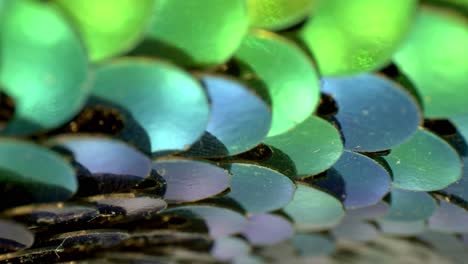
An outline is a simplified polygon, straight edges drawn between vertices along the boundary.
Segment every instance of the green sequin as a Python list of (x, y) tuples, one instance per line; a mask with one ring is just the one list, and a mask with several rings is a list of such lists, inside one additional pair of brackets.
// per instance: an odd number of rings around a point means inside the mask
[(408, 76), (422, 96), (425, 116), (435, 118), (451, 117), (468, 113), (467, 103), (468, 99), (468, 54), (467, 50), (468, 44), (468, 20), (432, 9), (423, 8), (420, 12), (412, 32), (407, 40), (395, 55), (395, 60), (400, 69)]
[(332, 166), (340, 157), (343, 151), (343, 144), (341, 140), (339, 131), (333, 126), (326, 121), (316, 116), (311, 116), (298, 126), (283, 134), (268, 138), (263, 142), (280, 150), (291, 158), (295, 165), (297, 172), (297, 177), (303, 177), (312, 176), (324, 171)]
[(28, 134), (40, 130), (54, 128), (64, 123), (80, 110), (86, 98), (89, 89), (86, 85), (87, 71), (87, 57), (79, 39), (68, 23), (51, 8), (45, 4), (29, 1), (9, 1), (3, 5), (4, 12), (0, 20), (0, 81), (3, 91), (15, 100), (16, 108), (15, 115), (2, 133), (9, 134)]
[(108, 58), (123, 52), (129, 49), (137, 43), (143, 36), (150, 22), (153, 6), (154, 8), (154, 0), (71, 0), (56, 0), (53, 2), (59, 6), (77, 27), (88, 49), (89, 54), (92, 61), (97, 61)]
[(265, 31), (257, 30), (251, 32), (244, 40), (241, 46), (234, 57), (245, 65), (257, 75), (259, 80), (264, 84), (271, 98), (272, 104), (272, 126), (269, 132), (268, 136), (273, 136), (281, 134), (296, 126), (310, 116), (317, 106), (319, 99), (319, 85), (318, 76), (311, 62), (305, 53), (292, 43), (283, 38), (278, 35)]
[(421, 129), (411, 138), (407, 142), (392, 149), (391, 153), (385, 157), (393, 173), (393, 185), (398, 188), (407, 190), (420, 191), (433, 191), (442, 189), (455, 182), (462, 176), (462, 165), (459, 157), (453, 148), (439, 137), (428, 131)]
[(232, 176), (231, 183), (231, 191), (227, 196), (232, 198), (238, 202), (245, 210), (251, 213), (259, 213), (272, 211), (280, 209), (288, 204), (293, 197), (295, 189), (294, 183), (287, 177), (278, 172), (265, 167), (258, 166), (253, 164), (246, 164), (237, 163), (233, 164), (230, 164), (230, 172)]
[(153, 49), (154, 55), (168, 59), (187, 66), (210, 66), (216, 64), (222, 63), (227, 60), (238, 47), (247, 31), (249, 22), (246, 5), (244, 0), (231, 0), (227, 1), (221, 0), (159, 0), (154, 10), (154, 18), (151, 25), (148, 37)]
[(209, 117), (209, 108), (208, 99), (204, 90), (198, 82), (187, 73), (175, 66), (155, 60), (135, 59), (127, 58), (101, 65), (96, 71), (96, 78), (93, 88), (92, 95), (118, 105), (129, 111), (133, 117), (147, 132), (151, 143), (151, 151), (185, 150), (202, 135), (206, 128)]
[(393, 189), (390, 195), (390, 208), (389, 212), (385, 215), (383, 219), (389, 221), (395, 221), (412, 222), (416, 221), (427, 220), (434, 212), (437, 206), (436, 202), (428, 193), (424, 192), (404, 191), (406, 190)]
[(275, 30), (286, 28), (295, 24), (306, 18), (317, 4), (318, 0), (247, 0), (249, 15), (251, 22), (254, 27), (266, 29)]
[(41, 202), (62, 201), (67, 199), (77, 191), (78, 185), (74, 169), (59, 155), (52, 151), (29, 142), (4, 138), (0, 140), (0, 184), (19, 187), (23, 191), (27, 191), (27, 193), (18, 193), (23, 196), (21, 200), (27, 197), (32, 197), (33, 202)]
[(330, 228), (337, 225), (342, 219), (344, 215), (344, 211), (341, 202), (330, 194), (303, 184), (298, 184), (293, 200), (283, 209), (293, 219), (298, 230), (312, 231), (329, 229)]
[(404, 39), (409, 28), (416, 10), (417, 0), (354, 0), (350, 1), (338, 0), (328, 0), (321, 2), (311, 19), (300, 32), (300, 36), (316, 58), (321, 73), (326, 76), (337, 76), (372, 71), (384, 65), (389, 62), (393, 53)]

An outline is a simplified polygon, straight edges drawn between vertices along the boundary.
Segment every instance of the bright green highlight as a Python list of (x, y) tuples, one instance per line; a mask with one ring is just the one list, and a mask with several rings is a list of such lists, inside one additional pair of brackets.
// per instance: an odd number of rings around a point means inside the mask
[(423, 100), (425, 116), (435, 118), (445, 118), (468, 113), (467, 103), (468, 99), (468, 54), (467, 50), (468, 44), (468, 20), (449, 13), (427, 8), (422, 8), (409, 38), (395, 55), (395, 60), (400, 69), (405, 73), (414, 84), (421, 95)]
[(58, 0), (53, 1), (63, 10), (66, 16), (70, 17), (72, 21), (80, 33), (86, 45), (92, 61), (97, 61), (117, 55), (133, 47), (143, 36), (150, 22), (154, 5), (154, 0)]
[(277, 30), (286, 28), (300, 22), (308, 16), (310, 15), (313, 9), (317, 4), (318, 0), (247, 0), (249, 16), (253, 27), (273, 30)]
[(320, 173), (331, 167), (340, 157), (343, 151), (343, 144), (338, 130), (332, 125), (326, 121), (316, 116), (312, 116), (294, 128), (283, 134), (265, 139), (264, 143), (272, 146), (280, 150), (291, 158), (295, 165), (297, 172), (297, 177), (303, 177), (312, 176)]
[(390, 209), (386, 215), (385, 214), (384, 220), (393, 221), (398, 221), (411, 222), (425, 220), (429, 218), (433, 214), (435, 210), (437, 205), (435, 200), (428, 193), (424, 192), (418, 192), (393, 189), (390, 195)]
[(158, 0), (154, 10), (154, 15), (149, 34), (149, 41), (154, 47), (153, 53), (159, 56), (176, 62), (186, 66), (209, 66), (225, 62), (234, 52), (240, 44), (247, 31), (249, 23), (245, 0)]
[(421, 128), (410, 140), (405, 143), (394, 148), (388, 156), (384, 157), (387, 161), (393, 172), (393, 186), (400, 189), (419, 191), (436, 191), (444, 188), (460, 179), (462, 174), (462, 164), (460, 158), (455, 151), (450, 145), (434, 134)]
[(338, 76), (373, 71), (389, 62), (394, 51), (404, 40), (417, 7), (418, 0), (327, 0), (321, 2), (315, 11), (313, 17), (305, 26), (300, 33), (300, 37), (309, 48), (317, 60), (321, 74), (325, 76)]
[[(67, 197), (61, 197), (65, 200), (77, 191), (78, 185), (74, 169), (59, 155), (52, 151), (35, 144), (24, 141), (3, 138), (5, 139), (0, 139), (0, 171), (8, 171), (13, 172), (16, 177), (10, 178), (9, 173), (0, 173), (0, 183), (5, 184), (18, 185), (27, 188), (37, 188), (36, 190), (32, 189), (30, 194), (35, 198), (37, 202), (48, 202), (51, 196), (58, 196), (55, 194), (41, 193), (41, 186), (48, 186), (47, 191), (57, 187), (59, 194), (67, 193)], [(21, 196), (26, 194), (17, 194)]]
[(96, 77), (92, 94), (102, 99), (107, 100), (122, 107), (130, 112), (135, 120), (146, 130), (150, 139), (152, 151), (185, 150), (203, 134), (208, 123), (209, 115), (209, 105), (205, 91), (197, 81), (187, 73), (175, 66), (155, 60), (128, 58), (118, 60), (101, 66), (96, 71)]
[(3, 14), (0, 18), (0, 82), (6, 94), (12, 97), (16, 104), (16, 114), (2, 133), (9, 134), (27, 134), (42, 130), (56, 127), (67, 121), (81, 109), (88, 92), (85, 82), (87, 77), (87, 57), (78, 37), (67, 22), (47, 5), (31, 1), (9, 1), (3, 4)]
[(281, 134), (296, 126), (310, 116), (315, 109), (319, 101), (319, 85), (318, 76), (311, 62), (303, 51), (291, 42), (280, 36), (266, 31), (257, 30), (251, 32), (244, 40), (240, 48), (234, 57), (251, 69), (265, 85), (271, 98), (272, 104), (272, 126), (268, 135), (269, 137)]
[(292, 201), (283, 210), (294, 220), (296, 228), (300, 230), (311, 231), (323, 230), (328, 229), (339, 224), (344, 215), (343, 207), (340, 201), (328, 193), (301, 183), (298, 183), (296, 192)]

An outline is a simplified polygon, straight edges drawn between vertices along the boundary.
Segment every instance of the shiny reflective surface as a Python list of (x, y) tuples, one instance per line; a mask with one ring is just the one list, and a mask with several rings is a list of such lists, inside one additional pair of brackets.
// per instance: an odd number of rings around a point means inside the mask
[[(78, 187), (75, 173), (72, 167), (62, 158), (57, 154), (47, 149), (35, 144), (24, 141), (4, 138), (0, 140), (0, 184), (3, 190), (2, 199), (2, 207), (12, 204), (18, 205), (33, 202), (41, 202), (62, 201), (67, 199), (76, 192)], [(20, 195), (21, 199), (15, 200), (12, 195)]]
[(391, 179), (389, 174), (386, 169), (377, 162), (366, 156), (353, 152), (345, 151), (338, 162), (331, 169), (326, 172), (326, 176), (312, 182), (320, 187), (329, 191), (337, 196), (343, 203), (346, 208), (357, 208), (369, 206), (377, 203), (390, 191)]
[(321, 230), (328, 229), (338, 224), (344, 215), (344, 211), (341, 204), (338, 199), (323, 191), (304, 184), (298, 184), (293, 200), (283, 209), (294, 221), (295, 227), (300, 230)]
[(164, 198), (171, 203), (196, 201), (213, 196), (222, 192), (230, 186), (230, 178), (227, 171), (212, 164), (207, 162), (191, 160), (177, 159), (162, 159), (153, 161), (153, 169), (167, 181), (167, 189)]
[(71, 151), (75, 160), (86, 168), (93, 174), (104, 174), (123, 175), (139, 177), (143, 179), (150, 174), (151, 166), (151, 161), (144, 154), (123, 142), (104, 137), (88, 136), (73, 136), (60, 136), (51, 139), (48, 144), (56, 146), (59, 145)]
[(219, 1), (215, 0), (188, 1), (184, 0), (158, 0), (153, 11), (153, 18), (148, 34), (149, 42), (153, 52), (159, 57), (163, 57), (181, 64), (191, 66), (209, 66), (226, 61), (240, 44), (247, 31), (248, 25), (248, 18), (246, 5), (244, 0)]
[[(397, 1), (233, 0), (146, 0), (136, 3), (129, 0), (21, 1), (0, 1), (0, 129), (5, 138), (0, 138), (0, 263), (225, 263), (412, 263), (463, 264), (468, 258), (465, 164), (468, 156), (468, 120), (464, 114), (464, 56), (467, 9), (451, 0)], [(35, 123), (20, 115), (26, 99), (39, 105), (29, 112), (36, 118)], [(440, 83), (444, 83), (442, 93), (432, 93)], [(416, 77), (425, 79), (424, 89)], [(409, 26), (416, 32), (408, 38)], [(415, 20), (416, 10), (423, 19)], [(4, 80), (15, 80), (14, 86)]]
[(0, 20), (0, 62), (1, 66), (0, 73), (1, 90), (13, 98), (16, 104), (15, 116), (1, 133), (12, 135), (23, 135), (60, 126), (80, 110), (89, 92), (89, 85), (86, 81), (88, 73), (86, 52), (82, 46), (80, 40), (66, 20), (45, 4), (34, 1), (8, 1), (3, 4)]
[(114, 56), (127, 50), (137, 43), (143, 36), (150, 21), (155, 2), (154, 0), (145, 0), (136, 2), (131, 0), (106, 0), (102, 1), (86, 0), (69, 1), (63, 0), (53, 1), (77, 27), (80, 34), (84, 41), (92, 61), (99, 61)]
[(66, 135), (51, 138), (46, 144), (65, 153), (69, 151), (76, 171), (79, 185), (78, 191), (76, 195), (81, 197), (85, 196), (116, 192), (124, 192), (129, 191), (144, 181), (150, 179), (151, 165), (151, 160), (139, 151), (123, 142), (109, 138), (98, 136), (70, 135)]
[(311, 116), (294, 128), (283, 134), (267, 138), (264, 143), (280, 150), (290, 158), (294, 163), (296, 170), (296, 177), (301, 178), (315, 175), (331, 167), (339, 158), (343, 150), (343, 145), (338, 130), (333, 126), (321, 118), (315, 116)]
[[(200, 85), (186, 73), (174, 66), (157, 61), (141, 59), (124, 59), (100, 66), (96, 73), (96, 79), (93, 88), (93, 95), (119, 105), (127, 109), (146, 131), (151, 139), (151, 151), (183, 150), (187, 148), (201, 136), (205, 129), (208, 122), (209, 108), (206, 96)], [(184, 105), (183, 109), (178, 105)]]
[(461, 178), (462, 171), (460, 159), (453, 148), (438, 137), (432, 133), (421, 129), (407, 142), (393, 149), (391, 153), (385, 158), (393, 172), (393, 186), (402, 189), (417, 191), (430, 191), (444, 188)]
[(466, 47), (468, 46), (468, 24), (467, 19), (454, 13), (425, 7), (421, 9), (408, 40), (402, 46), (395, 55), (395, 62), (414, 84), (422, 96), (424, 104), (424, 112), (426, 116), (434, 118), (450, 117), (468, 113), (466, 103), (468, 96), (467, 79), (468, 71)]
[(417, 0), (386, 0), (377, 2), (370, 0), (343, 1), (339, 0), (320, 1), (312, 19), (301, 30), (300, 35), (317, 60), (321, 73), (326, 76), (346, 75), (372, 71), (389, 62), (393, 53), (403, 41), (409, 29), (417, 8)]
[(293, 198), (295, 187), (293, 182), (287, 177), (276, 171), (256, 165), (236, 163), (230, 165), (230, 173), (232, 174), (231, 189), (227, 196), (237, 201), (246, 211), (254, 213), (267, 212), (279, 209), (287, 205)]
[[(214, 157), (235, 155), (246, 151), (258, 145), (267, 135), (271, 125), (271, 109), (255, 91), (241, 83), (229, 77), (203, 74), (200, 77), (202, 84), (206, 87), (211, 105), (211, 113), (208, 125), (205, 133), (198, 143), (193, 145), (188, 152), (189, 155), (201, 157)], [(220, 146), (214, 142), (219, 141)]]
[(256, 30), (249, 33), (245, 38), (240, 47), (235, 54), (235, 59), (243, 63), (251, 71), (258, 76), (258, 80), (262, 82), (270, 95), (272, 103), (272, 113), (273, 115), (272, 126), (269, 132), (268, 136), (273, 136), (281, 134), (287, 131), (306, 119), (314, 111), (319, 99), (319, 91), (318, 76), (313, 66), (304, 53), (297, 46), (278, 35), (264, 31)]
[(377, 75), (367, 74), (363, 74), (350, 77), (334, 78), (326, 78), (322, 80), (322, 91), (333, 96), (338, 105), (339, 109), (336, 118), (341, 128), (344, 138), (344, 144), (346, 149), (363, 152), (369, 152), (385, 150), (396, 146), (408, 140), (410, 136), (416, 132), (421, 120), (421, 115), (415, 100), (396, 83)]
[(274, 30), (283, 29), (300, 22), (301, 20), (306, 18), (312, 11), (319, 1), (315, 0), (247, 0), (249, 15), (251, 22), (254, 27)]

